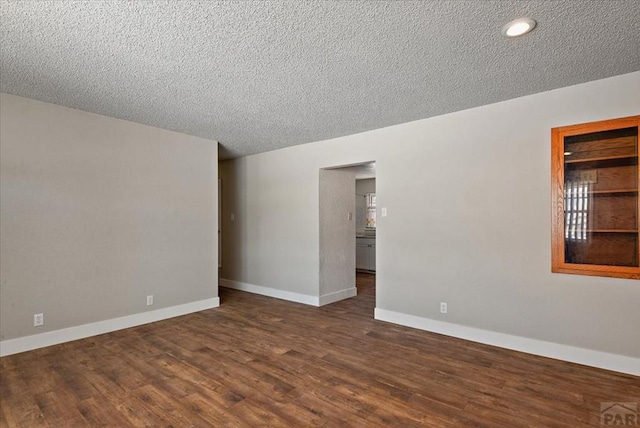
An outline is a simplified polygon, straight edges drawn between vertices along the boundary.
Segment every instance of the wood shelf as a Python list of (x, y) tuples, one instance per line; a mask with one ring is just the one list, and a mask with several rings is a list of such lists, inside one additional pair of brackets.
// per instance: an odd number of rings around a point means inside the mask
[(638, 193), (638, 189), (617, 189), (615, 190), (591, 190), (586, 193), (588, 194), (597, 195), (618, 194), (630, 193), (631, 194), (636, 194)]
[(580, 232), (585, 231), (588, 233), (638, 233), (638, 229), (585, 229), (587, 230), (579, 229), (581, 230), (576, 229), (576, 232)]
[(580, 159), (572, 159), (574, 160), (569, 159), (565, 160), (564, 164), (571, 164), (591, 162), (604, 161), (612, 160), (629, 159), (635, 159), (638, 157), (635, 153), (634, 155), (620, 155), (604, 156), (588, 158)]

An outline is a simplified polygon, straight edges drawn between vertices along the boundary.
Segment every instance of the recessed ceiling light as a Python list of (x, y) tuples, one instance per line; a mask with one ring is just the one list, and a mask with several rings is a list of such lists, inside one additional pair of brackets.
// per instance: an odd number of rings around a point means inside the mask
[(511, 21), (502, 28), (502, 34), (508, 37), (514, 37), (522, 35), (527, 33), (534, 29), (536, 25), (535, 21), (529, 18), (522, 18)]

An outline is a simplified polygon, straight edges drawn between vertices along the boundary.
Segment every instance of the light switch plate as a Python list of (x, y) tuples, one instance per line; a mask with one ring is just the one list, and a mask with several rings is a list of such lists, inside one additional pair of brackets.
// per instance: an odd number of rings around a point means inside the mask
[(386, 208), (381, 208), (381, 215), (382, 217), (386, 217), (387, 215), (387, 208), (385, 207)]

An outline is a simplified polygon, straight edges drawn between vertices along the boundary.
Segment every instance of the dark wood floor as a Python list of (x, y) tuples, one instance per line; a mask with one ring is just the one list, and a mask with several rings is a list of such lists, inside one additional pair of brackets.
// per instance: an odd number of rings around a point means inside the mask
[(0, 426), (13, 427), (148, 426), (159, 427), (214, 426), (269, 427), (346, 426), (358, 427), (415, 426), (494, 426), (517, 427), (548, 426), (600, 426), (600, 402), (640, 402), (640, 378), (528, 355), (393, 325), (373, 320), (375, 276), (358, 273), (358, 297), (321, 308), (316, 308), (221, 288), (222, 307), (161, 322), (0, 359)]

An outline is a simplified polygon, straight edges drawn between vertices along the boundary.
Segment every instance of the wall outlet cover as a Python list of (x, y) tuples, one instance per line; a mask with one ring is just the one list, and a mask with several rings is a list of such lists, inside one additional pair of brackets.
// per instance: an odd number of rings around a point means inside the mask
[(44, 323), (44, 317), (43, 313), (38, 313), (40, 314), (34, 314), (34, 326), (42, 326)]

